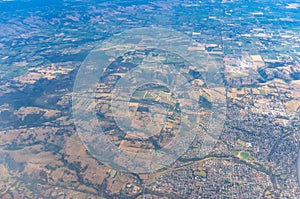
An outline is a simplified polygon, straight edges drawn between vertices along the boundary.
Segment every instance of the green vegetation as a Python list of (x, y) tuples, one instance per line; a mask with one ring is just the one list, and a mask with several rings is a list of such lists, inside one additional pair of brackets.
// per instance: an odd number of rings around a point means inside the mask
[(237, 157), (239, 153), (237, 150), (233, 150), (232, 152), (232, 156), (233, 155)]
[(171, 102), (172, 99), (171, 94), (172, 93), (160, 92), (159, 95), (160, 96), (162, 101), (166, 103)]
[(115, 177), (117, 173), (117, 171), (113, 169), (110, 171), (110, 175), (112, 178), (116, 178)]
[(266, 95), (266, 91), (262, 89), (259, 89), (259, 93), (262, 95)]
[(154, 95), (150, 92), (147, 92), (145, 96), (145, 99), (154, 99)]
[(248, 159), (246, 160), (250, 159), (250, 157), (249, 153), (245, 152), (240, 152), (239, 155), (242, 159)]
[(54, 72), (56, 73), (52, 73), (51, 76), (55, 76), (63, 74), (60, 72)]
[(240, 159), (249, 161), (253, 161), (256, 160), (252, 157), (251, 156), (248, 152), (246, 152), (242, 151), (234, 150), (232, 151), (232, 155), (239, 158)]
[(138, 91), (138, 90), (134, 92), (132, 96), (135, 98), (142, 99), (144, 96), (146, 91)]
[(246, 146), (246, 142), (239, 139), (237, 141), (238, 144), (244, 147)]
[(195, 176), (199, 176), (205, 178), (206, 178), (207, 175), (205, 171), (201, 170), (202, 171), (195, 171), (194, 174)]

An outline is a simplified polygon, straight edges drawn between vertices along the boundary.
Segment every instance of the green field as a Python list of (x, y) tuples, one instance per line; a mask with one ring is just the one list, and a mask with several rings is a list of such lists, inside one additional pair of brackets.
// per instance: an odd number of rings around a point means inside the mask
[(240, 159), (249, 161), (253, 161), (256, 160), (252, 157), (251, 156), (248, 152), (241, 151), (235, 150), (233, 150), (232, 153), (232, 155)]
[(240, 154), (239, 154), (242, 159), (248, 159), (246, 160), (250, 159), (250, 157), (249, 153), (245, 152), (240, 152)]

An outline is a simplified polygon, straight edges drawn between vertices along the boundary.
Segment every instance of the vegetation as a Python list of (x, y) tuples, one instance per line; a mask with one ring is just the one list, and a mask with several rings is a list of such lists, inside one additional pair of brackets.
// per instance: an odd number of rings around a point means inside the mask
[(249, 161), (253, 161), (254, 159), (255, 158), (251, 157), (251, 155), (247, 152), (235, 150), (233, 150), (232, 153), (232, 155), (239, 158), (240, 159)]
[(233, 155), (237, 157), (239, 153), (237, 150), (233, 150), (232, 152), (232, 156)]
[(54, 72), (56, 73), (52, 73), (51, 76), (57, 76), (63, 74), (60, 72)]
[(206, 178), (207, 175), (205, 171), (201, 170), (202, 171), (195, 171), (194, 174), (196, 176), (198, 176)]
[(245, 147), (246, 146), (246, 142), (239, 139), (237, 141), (238, 144)]
[(263, 89), (259, 89), (259, 93), (262, 95), (266, 95), (266, 91)]
[(245, 152), (240, 152), (239, 155), (242, 159), (248, 159), (246, 160), (250, 159), (250, 157), (249, 153)]

